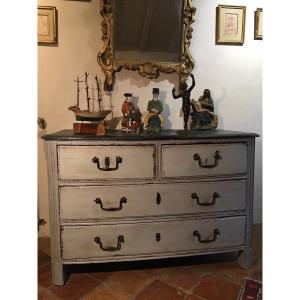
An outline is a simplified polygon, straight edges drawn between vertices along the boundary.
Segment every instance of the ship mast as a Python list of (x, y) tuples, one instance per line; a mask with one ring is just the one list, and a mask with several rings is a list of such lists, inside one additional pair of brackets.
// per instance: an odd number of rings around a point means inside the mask
[(96, 74), (95, 78), (97, 85), (98, 102), (99, 104), (99, 111), (102, 111), (101, 107), (102, 95), (98, 79), (98, 78)]
[(88, 80), (88, 75), (89, 75), (86, 71), (85, 74), (85, 82), (86, 86), (85, 90), (86, 88), (87, 100), (87, 111), (90, 111), (90, 103), (89, 90), (88, 92), (89, 88), (88, 86), (88, 82), (87, 78)]
[(75, 80), (73, 81), (77, 83), (77, 101), (76, 106), (79, 110), (79, 104), (80, 92), (79, 83), (84, 82), (79, 80), (79, 76), (77, 76), (77, 80)]

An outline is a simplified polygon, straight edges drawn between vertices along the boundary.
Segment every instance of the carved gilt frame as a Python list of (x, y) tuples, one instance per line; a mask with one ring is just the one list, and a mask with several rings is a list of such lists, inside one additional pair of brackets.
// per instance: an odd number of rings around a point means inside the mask
[(121, 71), (122, 68), (135, 71), (136, 69), (140, 75), (151, 79), (158, 78), (160, 72), (169, 74), (176, 72), (179, 76), (179, 83), (185, 82), (191, 73), (194, 67), (194, 61), (189, 50), (193, 30), (191, 25), (195, 20), (195, 16), (196, 8), (192, 6), (192, 0), (183, 0), (183, 12), (182, 16), (183, 20), (181, 50), (180, 62), (169, 63), (161, 62), (148, 62), (138, 61), (134, 62), (118, 61), (114, 59), (113, 42), (113, 30), (114, 24), (113, 25), (114, 16), (113, 18), (114, 0), (100, 0), (100, 13), (103, 18), (101, 25), (102, 31), (103, 48), (98, 52), (97, 59), (105, 75), (104, 90), (109, 91), (113, 90), (115, 79), (115, 73)]

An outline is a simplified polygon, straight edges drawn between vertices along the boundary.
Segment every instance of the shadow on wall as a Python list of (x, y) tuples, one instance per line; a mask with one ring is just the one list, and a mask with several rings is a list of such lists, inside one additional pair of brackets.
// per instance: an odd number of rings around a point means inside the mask
[(177, 74), (176, 73), (172, 74), (168, 74), (160, 73), (159, 77), (156, 79), (149, 79), (140, 75), (137, 71), (131, 71), (123, 69), (119, 72), (115, 72), (116, 80), (115, 86), (119, 81), (121, 82), (129, 79), (129, 84), (135, 86), (139, 88), (144, 88), (150, 85), (150, 83), (161, 84), (162, 81), (166, 80), (170, 82), (171, 84), (176, 85), (178, 84), (179, 78)]
[(171, 123), (169, 119), (170, 113), (170, 109), (168, 104), (166, 104), (166, 98), (167, 92), (163, 91), (160, 91), (160, 101), (162, 101), (163, 105), (163, 110), (162, 114), (164, 121), (163, 128), (168, 129), (172, 128), (171, 127)]
[(226, 98), (226, 92), (225, 88), (221, 88), (223, 89), (218, 93), (218, 96), (215, 100), (214, 96), (214, 92), (212, 91), (211, 90), (211, 95), (214, 103), (215, 113), (217, 114), (218, 118), (218, 127), (219, 129), (223, 129), (224, 127), (224, 120), (223, 116), (219, 112), (220, 103)]

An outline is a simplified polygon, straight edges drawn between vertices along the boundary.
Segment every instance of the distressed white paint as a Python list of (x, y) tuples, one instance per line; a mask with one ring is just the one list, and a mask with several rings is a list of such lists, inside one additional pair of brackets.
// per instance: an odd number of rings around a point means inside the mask
[[(154, 257), (156, 253), (163, 253), (168, 257), (168, 252), (172, 253), (176, 251), (190, 251), (210, 249), (217, 249), (244, 245), (245, 239), (245, 217), (239, 217), (225, 218), (206, 220), (181, 220), (164, 222), (164, 221), (133, 224), (104, 225), (96, 226), (65, 226), (62, 232), (62, 240), (63, 248), (62, 259), (79, 259), (83, 258), (88, 259), (96, 258), (108, 260), (111, 257), (119, 257), (121, 260), (124, 256), (150, 254)], [(123, 235), (125, 241), (121, 245), (121, 249), (114, 252), (110, 252), (100, 249), (99, 245), (94, 241), (95, 237), (99, 237), (103, 244), (103, 248), (117, 246), (117, 240), (119, 235)], [(219, 229), (220, 233), (216, 238), (214, 242), (206, 243), (200, 243), (193, 233), (196, 229), (204, 240), (212, 240), (214, 236), (214, 229)], [(159, 232), (161, 236), (161, 240), (157, 243), (156, 236)]]
[[(113, 219), (118, 218), (160, 216), (168, 215), (209, 213), (237, 211), (245, 211), (246, 207), (246, 180), (240, 180), (236, 181), (202, 182), (184, 183), (152, 184), (126, 185), (120, 185), (117, 189), (114, 185), (88, 187), (84, 186), (76, 187), (60, 187), (60, 216), (62, 220), (68, 221), (73, 220), (96, 219)], [(120, 208), (121, 197), (126, 197), (127, 202), (123, 204), (121, 209), (116, 211), (105, 211), (100, 208), (100, 205), (95, 202), (95, 198), (100, 198), (103, 204), (103, 209), (112, 208)], [(217, 198), (214, 205), (206, 206), (198, 205), (195, 199), (190, 196), (194, 193), (198, 195), (200, 203), (212, 203), (213, 193), (218, 193), (220, 197)], [(160, 196), (160, 204), (157, 203), (157, 192)]]

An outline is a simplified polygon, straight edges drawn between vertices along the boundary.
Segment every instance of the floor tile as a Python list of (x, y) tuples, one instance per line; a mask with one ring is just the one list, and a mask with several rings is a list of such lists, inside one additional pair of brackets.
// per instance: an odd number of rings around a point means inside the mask
[(204, 298), (208, 300), (233, 300), (237, 299), (240, 290), (240, 286), (235, 284), (224, 281), (212, 276), (208, 275), (206, 275), (202, 280), (198, 287), (195, 289), (194, 294)]
[(152, 276), (158, 276), (162, 274), (167, 268), (148, 268), (150, 269), (145, 269), (144, 272)]
[(162, 281), (168, 284), (182, 288), (185, 290), (193, 290), (199, 283), (201, 279), (201, 277), (197, 274), (192, 271), (193, 267), (177, 267), (173, 268), (169, 268), (163, 272), (160, 276), (161, 281)]
[(95, 272), (91, 273), (86, 273), (86, 275), (87, 275), (98, 280), (100, 282), (102, 282), (106, 280), (112, 273), (106, 272)]
[[(205, 298), (201, 298), (195, 295), (188, 295), (186, 299), (184, 300), (201, 300)], [(235, 300), (234, 298), (233, 300)]]
[(52, 284), (51, 265), (49, 264), (46, 265), (38, 269), (38, 284), (45, 288), (50, 287), (54, 284)]
[(45, 289), (39, 293), (38, 294), (38, 300), (61, 300), (61, 298), (60, 298), (52, 293), (52, 292), (46, 289)]
[(92, 292), (88, 293), (87, 295), (82, 298), (82, 300), (129, 300), (133, 298), (128, 296), (128, 297), (121, 294), (116, 291), (112, 291), (104, 286), (103, 285), (99, 285), (101, 286), (95, 288)]
[(41, 267), (45, 265), (50, 263), (51, 261), (51, 257), (49, 255), (42, 251), (38, 251), (38, 267)]
[(135, 299), (136, 300), (180, 300), (184, 299), (185, 295), (182, 291), (176, 289), (158, 280), (156, 280), (152, 283), (141, 292)]
[(130, 271), (122, 271), (114, 272), (107, 278), (103, 284), (104, 286), (113, 291), (119, 295), (123, 295), (125, 297), (132, 297), (136, 295), (142, 289), (153, 281), (152, 277), (144, 272), (139, 270), (132, 270)]
[(228, 281), (230, 281), (236, 284), (241, 285), (244, 277), (248, 277), (252, 272), (252, 269), (245, 269), (241, 268), (239, 264), (235, 261), (234, 262), (230, 262), (222, 263), (218, 264), (215, 269), (213, 274), (220, 277)]
[(65, 300), (75, 300), (79, 299), (85, 295), (89, 292), (91, 292), (98, 284), (99, 286), (99, 282), (95, 279), (83, 274), (71, 274), (70, 278), (68, 280), (64, 286), (54, 286), (51, 288), (51, 292), (52, 292), (56, 295)]

